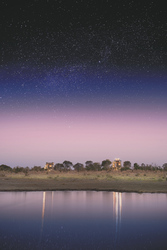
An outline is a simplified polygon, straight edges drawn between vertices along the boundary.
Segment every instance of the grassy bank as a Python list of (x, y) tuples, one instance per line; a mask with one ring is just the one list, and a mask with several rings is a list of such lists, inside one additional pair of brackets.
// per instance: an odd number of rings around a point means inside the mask
[(0, 171), (0, 191), (22, 191), (57, 190), (104, 190), (126, 192), (158, 192), (167, 193), (167, 189), (166, 172), (160, 171), (141, 171), (137, 170), (119, 171), (100, 171), (86, 172), (88, 171), (78, 172), (73, 171), (65, 172), (61, 172), (53, 170), (49, 172), (44, 171), (40, 172), (34, 172), (30, 171), (29, 173), (13, 173)]

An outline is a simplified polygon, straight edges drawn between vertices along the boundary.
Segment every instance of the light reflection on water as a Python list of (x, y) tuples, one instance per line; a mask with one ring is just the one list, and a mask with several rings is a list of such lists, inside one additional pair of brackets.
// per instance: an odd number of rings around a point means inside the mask
[(45, 192), (0, 192), (0, 249), (166, 249), (167, 213), (167, 194), (143, 194), (129, 193), (107, 192), (83, 191), (49, 191)]

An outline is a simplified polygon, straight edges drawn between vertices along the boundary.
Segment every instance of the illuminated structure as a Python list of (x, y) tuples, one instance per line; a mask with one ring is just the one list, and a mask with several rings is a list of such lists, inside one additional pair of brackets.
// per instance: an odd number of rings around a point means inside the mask
[(116, 170), (120, 169), (121, 167), (121, 160), (119, 158), (115, 158), (115, 159), (112, 163), (112, 168)]
[(44, 169), (46, 170), (50, 170), (54, 168), (54, 162), (46, 162)]

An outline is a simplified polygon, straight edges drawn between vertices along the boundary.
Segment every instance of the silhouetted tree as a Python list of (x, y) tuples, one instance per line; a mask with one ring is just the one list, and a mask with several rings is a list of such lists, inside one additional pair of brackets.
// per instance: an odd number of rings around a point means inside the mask
[(96, 171), (100, 171), (101, 169), (101, 164), (99, 162), (95, 162), (95, 164), (94, 162), (92, 167), (94, 168), (92, 170)]
[(73, 166), (72, 162), (68, 161), (64, 161), (63, 163), (64, 167), (64, 170), (70, 170)]
[(61, 163), (56, 163), (54, 167), (54, 170), (63, 171), (64, 169), (64, 165)]
[(102, 169), (105, 170), (109, 170), (107, 169), (111, 168), (111, 166), (112, 162), (108, 159), (104, 160), (102, 162)]
[(73, 167), (75, 170), (79, 172), (84, 170), (84, 165), (81, 163), (76, 163)]
[(44, 169), (40, 167), (42, 166), (35, 166), (30, 170), (34, 171), (39, 172), (37, 171), (42, 171)]
[(146, 165), (142, 167), (142, 170), (156, 170), (152, 167), (154, 166), (150, 164), (146, 164)]
[(131, 168), (131, 162), (129, 161), (124, 161), (123, 163), (123, 167), (126, 168)]
[(28, 177), (29, 173), (30, 170), (28, 166), (26, 167), (25, 167), (23, 171), (25, 174), (26, 177), (27, 175)]
[(0, 166), (0, 172), (1, 170), (4, 171), (12, 171), (12, 168), (11, 167), (4, 164), (3, 164), (1, 165)]
[(166, 172), (167, 170), (167, 163), (164, 163), (162, 166), (162, 167)]
[(93, 164), (93, 161), (90, 160), (85, 162), (85, 166), (92, 164)]
[(140, 169), (140, 167), (138, 163), (134, 163), (134, 168), (135, 170)]
[(146, 165), (143, 163), (142, 163), (140, 167), (141, 170), (145, 170)]
[(85, 163), (85, 167), (87, 171), (88, 171), (93, 169), (93, 161), (86, 161)]
[(86, 165), (85, 167), (87, 171), (100, 171), (101, 169), (101, 164), (97, 162), (92, 163), (94, 162), (91, 161), (88, 161), (87, 160)]
[(18, 167), (14, 167), (13, 170), (15, 173), (24, 172), (24, 168), (22, 167), (16, 166)]

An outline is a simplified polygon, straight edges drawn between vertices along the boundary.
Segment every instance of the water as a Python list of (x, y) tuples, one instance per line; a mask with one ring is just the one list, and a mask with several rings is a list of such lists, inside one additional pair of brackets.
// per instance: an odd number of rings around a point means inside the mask
[(107, 192), (83, 191), (57, 191), (55, 192), (0, 192), (0, 249), (141, 249), (167, 249), (167, 242), (166, 238), (167, 230), (167, 194), (143, 194), (129, 193)]

